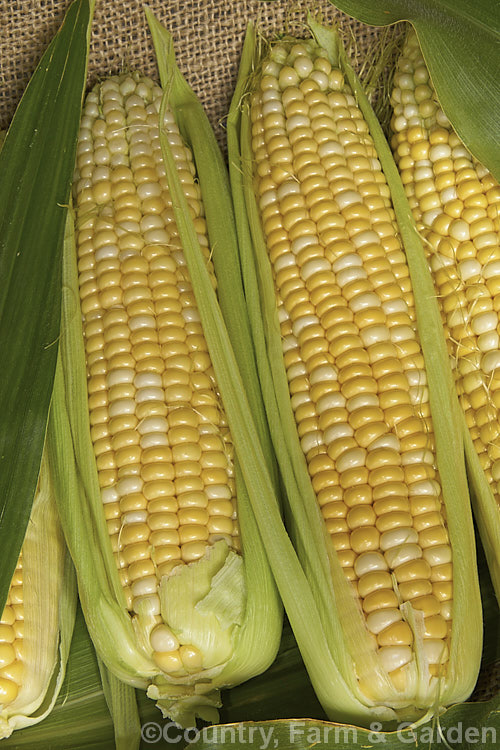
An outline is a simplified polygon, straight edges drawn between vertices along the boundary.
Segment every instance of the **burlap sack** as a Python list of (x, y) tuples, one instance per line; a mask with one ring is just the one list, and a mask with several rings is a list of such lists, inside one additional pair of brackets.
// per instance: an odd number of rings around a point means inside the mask
[[(381, 31), (357, 22), (339, 11), (326, 0), (149, 0), (149, 7), (174, 36), (177, 59), (182, 71), (204, 105), (223, 152), (225, 148), (224, 120), (233, 90), (246, 24), (252, 18), (266, 34), (287, 31), (298, 36), (303, 35), (305, 15), (308, 9), (319, 14), (325, 22), (336, 22), (355, 42), (355, 55), (353, 61), (358, 72), (368, 62)], [(25, 87), (44, 50), (61, 23), (71, 0), (0, 0), (0, 129), (7, 127)], [(138, 0), (97, 1), (90, 52), (88, 81), (89, 86), (104, 74), (137, 69), (153, 77), (157, 75), (153, 49), (143, 11), (143, 3)], [(483, 668), (474, 695), (475, 700), (484, 700), (496, 693), (500, 686), (500, 662)], [(394, 27), (394, 34), (401, 33), (401, 27)]]

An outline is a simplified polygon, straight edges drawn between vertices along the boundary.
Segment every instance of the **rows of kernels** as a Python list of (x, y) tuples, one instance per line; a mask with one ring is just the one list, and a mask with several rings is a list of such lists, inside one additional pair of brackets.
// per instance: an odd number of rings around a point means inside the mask
[(497, 416), (500, 400), (500, 327), (498, 323), (500, 258), (500, 187), (489, 172), (473, 158), (456, 134), (439, 106), (415, 35), (411, 34), (399, 63), (392, 98), (394, 110), (392, 121), (393, 135), (392, 144), (418, 228), (423, 237), (439, 300), (458, 391), (481, 463), (496, 495), (500, 500), (500, 421)]
[(22, 685), (25, 670), (24, 663), (24, 647), (23, 643), (24, 633), (23, 575), (22, 554), (21, 552), (11, 583), (5, 607), (0, 620), (0, 705), (4, 707), (15, 700)]
[[(433, 440), (423, 359), (415, 329), (415, 316), (407, 266), (397, 235), (388, 190), (366, 125), (339, 71), (333, 70), (324, 56), (316, 58), (310, 75), (305, 75), (307, 49), (297, 45), (288, 56), (284, 47), (275, 48), (252, 102), (252, 144), (255, 161), (255, 184), (275, 280), (285, 364), (298, 432), (318, 501), (345, 574), (355, 584), (371, 632), (376, 636), (382, 660), (391, 674), (411, 659), (412, 634), (400, 611), (400, 601), (409, 601), (428, 618), (441, 622), (441, 659), (445, 658), (452, 589), (430, 582), (435, 568), (448, 565), (447, 584), (451, 582), (451, 553), (441, 508), (441, 491), (434, 463)], [(391, 574), (401, 583), (396, 592)], [(426, 636), (433, 642), (436, 628)]]
[[(158, 129), (158, 115), (161, 91), (146, 79), (128, 76), (108, 79), (87, 97), (79, 139), (75, 195), (78, 226), (79, 279), (87, 361), (90, 423), (108, 531), (131, 612), (145, 605), (159, 618), (158, 581), (178, 565), (199, 559), (211, 543), (221, 538), (238, 549), (231, 442), (178, 233), (166, 181)], [(191, 154), (184, 145), (172, 115), (167, 113), (164, 125), (208, 267), (215, 286), (199, 190)]]

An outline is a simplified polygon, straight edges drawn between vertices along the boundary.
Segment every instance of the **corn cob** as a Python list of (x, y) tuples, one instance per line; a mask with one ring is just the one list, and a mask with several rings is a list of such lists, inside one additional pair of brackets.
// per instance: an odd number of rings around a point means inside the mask
[(46, 453), (44, 453), (38, 485), (24, 542), (10, 586), (6, 604), (0, 618), (0, 738), (8, 737), (16, 729), (27, 727), (40, 721), (50, 712), (59, 692), (64, 677), (76, 610), (76, 590), (73, 571), (68, 556), (54, 501), (52, 481), (49, 472)]
[[(78, 293), (74, 277), (67, 282), (80, 296), (83, 331), (70, 334), (84, 336), (89, 414), (92, 455), (88, 460), (94, 486), (88, 491), (97, 502), (89, 511), (99, 529), (99, 553), (111, 582), (104, 607), (114, 623), (104, 629), (89, 573), (87, 556), (79, 561), (77, 524), (63, 508), (69, 545), (75, 559), (83, 608), (95, 646), (110, 670), (129, 683), (146, 689), (164, 711), (181, 723), (192, 725), (197, 714), (214, 721), (219, 700), (217, 688), (253, 676), (268, 666), (278, 649), (281, 618), (276, 594), (258, 541), (245, 540), (245, 487), (238, 479), (238, 466), (179, 233), (162, 151), (169, 148), (188, 207), (187, 222), (192, 222), (213, 289), (216, 285), (202, 200), (190, 150), (183, 140), (171, 108), (162, 109), (163, 91), (148, 78), (137, 74), (111, 77), (98, 84), (86, 98), (80, 131), (74, 187), (75, 231), (78, 262)], [(76, 340), (68, 345), (67, 372), (76, 374), (81, 362), (71, 348), (83, 345)], [(109, 643), (109, 627), (117, 627), (123, 637), (122, 643)], [(253, 615), (255, 595), (261, 596), (268, 609)], [(263, 651), (249, 657), (244, 649), (266, 640)], [(252, 589), (254, 576), (260, 577), (262, 591)]]
[[(214, 375), (168, 197), (157, 121), (161, 90), (131, 77), (120, 80), (109, 79), (87, 98), (77, 156), (77, 173), (74, 199), (78, 232), (79, 281), (86, 352), (91, 430), (107, 524), (130, 611), (134, 611), (144, 596), (155, 598), (154, 608), (159, 616), (158, 582), (177, 566), (201, 558), (210, 544), (224, 538), (230, 548), (240, 551), (233, 472), (233, 450), (226, 419), (214, 381)], [(192, 158), (170, 113), (165, 125), (214, 285), (215, 280)], [(110, 124), (120, 129), (117, 136), (108, 138)]]
[[(489, 519), (482, 519), (480, 507), (477, 513), (494, 583), (500, 597), (500, 423), (499, 418), (500, 354), (497, 292), (499, 288), (500, 250), (500, 186), (491, 173), (473, 157), (458, 136), (438, 103), (415, 33), (411, 29), (399, 60), (392, 95), (392, 146), (415, 221), (423, 240), (439, 303), (458, 395), (473, 446), (488, 484), (496, 500), (496, 507), (491, 506)], [(483, 495), (483, 489), (475, 487), (476, 494)]]
[[(463, 671), (458, 649), (464, 630), (464, 616), (457, 607), (457, 592), (471, 573), (454, 553), (457, 528), (446, 512), (450, 494), (437, 461), (435, 427), (430, 408), (432, 394), (420, 340), (410, 274), (388, 187), (370, 131), (351, 88), (338, 64), (337, 42), (327, 52), (310, 40), (282, 40), (257, 59), (243, 102), (240, 139), (243, 168), (247, 170), (246, 196), (249, 214), (258, 218), (251, 226), (261, 289), (268, 289), (268, 273), (272, 275), (274, 303), (263, 294), (262, 308), (277, 314), (290, 408), (309, 479), (294, 500), (293, 478), (290, 482), (291, 532), (304, 568), (316, 565), (300, 527), (306, 518), (313, 529), (319, 508), (325, 553), (331, 558), (324, 591), (317, 590), (321, 617), (325, 609), (325, 591), (337, 601), (323, 618), (335, 617), (335, 647), (350, 654), (340, 671), (348, 689), (368, 710), (353, 717), (364, 722), (367, 716), (416, 716), (438, 703), (464, 699), (472, 690), (479, 666), (481, 627), (466, 633), (474, 657)], [(464, 536), (469, 554), (468, 566), (474, 567), (474, 547), (462, 457), (457, 454)], [(331, 717), (339, 719), (336, 696), (319, 696)], [(480, 608), (475, 572), (469, 580), (476, 607)], [(286, 436), (277, 432), (274, 437), (277, 454)], [(275, 387), (282, 395), (282, 376), (275, 374)], [(313, 684), (322, 692), (323, 686), (310, 668)], [(289, 425), (285, 407), (281, 412), (285, 432)], [(248, 68), (239, 73), (244, 81)]]

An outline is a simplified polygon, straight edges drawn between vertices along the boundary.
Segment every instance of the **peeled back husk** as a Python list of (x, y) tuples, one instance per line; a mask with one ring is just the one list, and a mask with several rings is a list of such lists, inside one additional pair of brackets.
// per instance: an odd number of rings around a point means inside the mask
[(13, 731), (34, 725), (46, 717), (52, 709), (59, 693), (64, 678), (76, 612), (76, 584), (74, 570), (64, 540), (54, 496), (55, 489), (46, 446), (43, 454), (38, 484), (22, 549), (22, 595), (24, 615), (24, 633), (19, 645), (22, 650), (22, 676), (17, 697), (8, 704), (0, 704), (0, 738), (9, 737)]

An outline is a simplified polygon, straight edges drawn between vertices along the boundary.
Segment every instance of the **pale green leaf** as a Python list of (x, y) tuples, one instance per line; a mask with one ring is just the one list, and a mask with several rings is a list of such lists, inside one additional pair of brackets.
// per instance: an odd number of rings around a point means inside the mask
[(39, 63), (18, 106), (0, 153), (0, 337), (5, 361), (0, 392), (0, 532), (0, 612), (3, 607), (26, 529), (38, 477), (57, 355), (60, 318), (61, 260), (65, 219), (74, 165), (82, 98), (85, 82), (90, 23), (94, 5), (93, 0), (75, 0), (68, 10), (64, 22)]
[(265, 443), (265, 452), (270, 472), (274, 474), (276, 469), (269, 437), (269, 430), (263, 407), (259, 383), (256, 373), (255, 355), (247, 308), (244, 297), (243, 281), (239, 264), (237, 228), (226, 166), (204, 109), (199, 100), (181, 74), (176, 64), (172, 37), (155, 18), (150, 9), (145, 6), (146, 15), (154, 43), (161, 83), (168, 93), (169, 103), (176, 110), (178, 124), (182, 133), (192, 150), (204, 206), (210, 243), (214, 250), (212, 256), (217, 282), (217, 296), (237, 361), (245, 383), (246, 393), (262, 439)]
[(410, 747), (416, 750), (439, 750), (452, 747), (473, 747), (495, 748), (500, 730), (500, 699), (498, 696), (485, 703), (472, 703), (453, 706), (438, 718), (412, 729), (405, 722), (392, 732), (381, 732), (379, 723), (374, 721), (368, 730), (350, 725), (313, 720), (306, 718), (264, 722), (247, 722), (209, 727), (200, 732), (196, 742), (188, 746), (197, 750), (206, 750), (222, 747), (226, 750), (241, 750), (248, 746), (263, 748), (292, 748), (296, 750), (310, 750), (314, 748), (331, 748), (337, 750), (350, 750), (354, 747), (369, 749), (382, 748), (386, 750), (399, 750), (404, 747)]
[(191, 643), (204, 654), (205, 664), (209, 668), (225, 661), (231, 656), (233, 645), (232, 628), (242, 625), (245, 599), (244, 578), (241, 570), (243, 563), (241, 556), (229, 550), (225, 542), (221, 541), (212, 547), (208, 556), (200, 561), (196, 567), (183, 566), (178, 573), (163, 579), (160, 588), (161, 611), (165, 622), (168, 622), (175, 632), (181, 635), (184, 642)]
[(471, 491), (475, 519), (480, 534), (489, 568), (489, 572), (496, 592), (497, 601), (500, 605), (500, 514), (497, 499), (493, 493), (492, 488), (486, 477), (475, 447), (464, 414), (462, 428), (464, 437), (469, 483)]
[(140, 745), (141, 731), (140, 721), (135, 691), (132, 687), (121, 681), (107, 669), (103, 662), (97, 658), (103, 691), (110, 714), (113, 722), (116, 750), (138, 750)]

